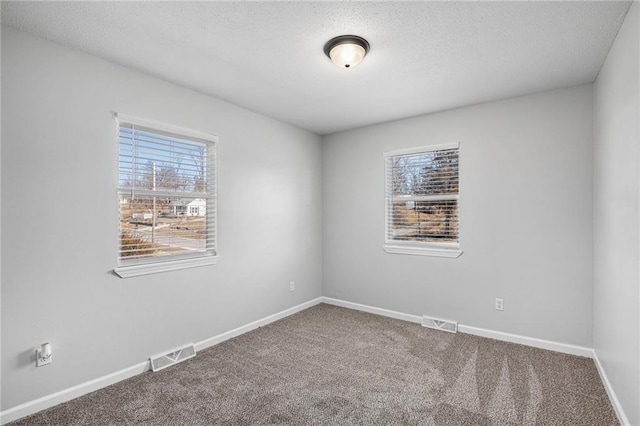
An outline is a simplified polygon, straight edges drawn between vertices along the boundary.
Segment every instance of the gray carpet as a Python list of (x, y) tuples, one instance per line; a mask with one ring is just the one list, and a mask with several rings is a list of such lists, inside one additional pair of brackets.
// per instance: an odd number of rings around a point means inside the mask
[(592, 360), (463, 334), (451, 334), (424, 328), (419, 325), (323, 304), (200, 352), (195, 358), (156, 373), (149, 372), (20, 420), (15, 425), (49, 424), (60, 425), (116, 425), (139, 424), (167, 425), (248, 424), (312, 424), (503, 425), (613, 425), (618, 423)]

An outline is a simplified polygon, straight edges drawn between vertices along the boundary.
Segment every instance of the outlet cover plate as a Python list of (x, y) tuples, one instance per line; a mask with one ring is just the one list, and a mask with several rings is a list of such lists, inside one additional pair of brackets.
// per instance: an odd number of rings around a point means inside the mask
[(52, 355), (50, 355), (48, 359), (44, 360), (42, 360), (41, 355), (41, 351), (40, 349), (36, 349), (36, 367), (39, 367), (53, 363), (52, 362)]

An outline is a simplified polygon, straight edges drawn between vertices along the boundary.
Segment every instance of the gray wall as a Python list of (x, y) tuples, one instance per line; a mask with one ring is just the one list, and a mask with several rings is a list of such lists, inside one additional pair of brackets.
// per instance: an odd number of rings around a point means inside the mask
[(640, 4), (635, 3), (631, 7), (595, 84), (595, 206), (594, 301), (594, 348), (631, 424), (640, 425), (640, 268), (640, 147)]
[[(142, 362), (151, 355), (189, 341), (197, 342), (321, 295), (321, 141), (318, 136), (246, 110), (8, 28), (2, 31), (2, 410)], [(118, 227), (116, 183), (117, 143), (114, 111), (219, 135), (219, 248), (221, 259), (217, 265), (123, 280), (110, 273), (116, 264)], [(35, 347), (46, 340), (53, 345), (53, 364), (36, 370), (33, 356)], [(296, 280), (296, 292), (289, 293), (290, 280)]]
[[(324, 245), (324, 295), (417, 315), (425, 314), (458, 321), (462, 324), (588, 347), (592, 346), (592, 192), (592, 85), (581, 86), (485, 104), (373, 126), (328, 136), (323, 139)], [(384, 253), (384, 180), (383, 153), (391, 150), (460, 141), (460, 238), (463, 255), (456, 259)], [(502, 313), (493, 309), (496, 296), (504, 298), (505, 308)]]

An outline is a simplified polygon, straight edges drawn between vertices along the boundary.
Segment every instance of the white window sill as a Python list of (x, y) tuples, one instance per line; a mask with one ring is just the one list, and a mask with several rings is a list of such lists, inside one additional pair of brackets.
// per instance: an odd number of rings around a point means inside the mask
[(220, 256), (207, 256), (193, 259), (185, 259), (161, 262), (155, 263), (121, 266), (114, 269), (114, 273), (123, 278), (127, 278), (158, 273), (173, 271), (190, 268), (206, 266), (216, 264)]
[(393, 254), (401, 254), (416, 255), (451, 258), (458, 258), (462, 254), (462, 250), (458, 248), (449, 248), (427, 247), (392, 245), (388, 244), (384, 246), (385, 252)]

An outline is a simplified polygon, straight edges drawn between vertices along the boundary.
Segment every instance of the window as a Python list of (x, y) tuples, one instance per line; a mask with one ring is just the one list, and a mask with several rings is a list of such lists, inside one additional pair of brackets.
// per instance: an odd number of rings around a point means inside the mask
[(392, 253), (428, 255), (447, 257), (458, 257), (461, 253), (459, 241), (459, 144), (450, 144), (385, 153), (386, 181), (386, 222), (385, 251)]
[(118, 114), (119, 159), (118, 163), (119, 225), (118, 267), (114, 270), (121, 278), (212, 264), (216, 261), (216, 137), (202, 133), (146, 121)]

